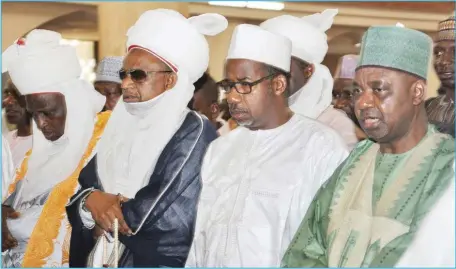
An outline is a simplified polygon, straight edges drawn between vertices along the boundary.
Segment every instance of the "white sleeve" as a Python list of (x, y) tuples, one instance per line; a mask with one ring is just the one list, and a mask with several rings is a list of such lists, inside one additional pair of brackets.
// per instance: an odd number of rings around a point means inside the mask
[[(338, 135), (334, 131), (330, 130), (330, 132), (323, 135), (315, 136), (309, 140), (309, 144), (315, 149), (309, 153), (308, 158), (304, 159), (305, 163), (297, 164), (310, 170), (303, 179), (305, 183), (301, 184), (299, 188), (295, 190), (293, 196), (290, 207), (285, 231), (283, 236), (282, 245), (282, 250), (285, 251), (288, 247), (307, 212), (307, 210), (320, 187), (331, 177), (333, 173), (343, 162), (347, 157), (349, 153), (346, 145)], [(311, 178), (313, 180), (306, 180), (307, 178)], [(309, 163), (307, 160), (311, 160)]]
[[(79, 205), (79, 212), (83, 225), (88, 229), (93, 229), (95, 225), (95, 222), (92, 216), (91, 212), (87, 211), (83, 209), (84, 204), (82, 201)], [(89, 192), (81, 199), (84, 200), (85, 200), (86, 197), (92, 193), (93, 192)]]
[(395, 267), (450, 267), (455, 268), (455, 189), (454, 180), (431, 210), (424, 218), (416, 233), (415, 238), (405, 252)]
[(4, 136), (2, 134), (2, 201), (3, 201), (7, 198), (9, 185), (11, 184), (14, 179), (15, 174), (14, 171), (14, 165), (10, 148), (9, 144)]
[(201, 176), (202, 188), (198, 205), (197, 215), (194, 236), (192, 244), (186, 263), (185, 267), (189, 267), (193, 268), (198, 267), (205, 267), (202, 264), (203, 256), (205, 252), (205, 242), (204, 237), (201, 236), (202, 232), (203, 226), (202, 224), (207, 222), (208, 212), (208, 207), (206, 202), (204, 198), (205, 196), (205, 181), (207, 181), (209, 174), (211, 155), (212, 150), (214, 143), (211, 143), (204, 157), (200, 175)]

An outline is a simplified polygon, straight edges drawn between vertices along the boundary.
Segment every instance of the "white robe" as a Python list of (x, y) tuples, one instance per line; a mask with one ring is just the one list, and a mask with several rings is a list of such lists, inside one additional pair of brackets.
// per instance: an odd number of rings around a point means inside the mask
[(317, 121), (318, 121), (330, 127), (336, 131), (342, 138), (345, 142), (348, 148), (352, 150), (359, 141), (358, 140), (356, 133), (357, 126), (355, 124), (344, 112), (336, 109), (330, 106), (325, 110), (318, 116)]
[(32, 147), (32, 135), (27, 136), (25, 137), (21, 137), (17, 136), (17, 130), (16, 130), (9, 132), (6, 136), (6, 138), (10, 146), (12, 156), (13, 160), (14, 166), (16, 169), (21, 165), (23, 158), (24, 160), (25, 155)]
[(194, 240), (187, 262), (186, 267), (278, 267), (283, 254), (291, 241), (315, 193), (347, 156), (348, 151), (343, 141), (333, 130), (315, 121), (295, 114), (286, 124), (271, 130), (251, 131), (243, 127), (239, 127), (214, 141), (210, 146), (204, 160), (201, 174), (203, 183), (203, 187), (198, 208), (198, 214)]
[(2, 134), (2, 202), (6, 199), (8, 191), (8, 187), (11, 183), (13, 179), (14, 175), (14, 166), (12, 156), (11, 154), (9, 145), (5, 137)]
[(399, 261), (396, 267), (450, 267), (455, 268), (455, 185), (453, 181), (437, 203), (425, 217), (422, 222), (417, 232), (414, 240)]

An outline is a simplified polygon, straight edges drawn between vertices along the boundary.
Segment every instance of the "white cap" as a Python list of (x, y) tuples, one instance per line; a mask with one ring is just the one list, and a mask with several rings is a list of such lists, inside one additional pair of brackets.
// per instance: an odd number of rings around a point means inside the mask
[(329, 9), (322, 12), (300, 18), (289, 15), (283, 15), (267, 20), (259, 25), (264, 29), (279, 34), (283, 35), (292, 41), (292, 56), (296, 57), (304, 61), (311, 63), (321, 63), (323, 60), (328, 50), (327, 38), (325, 31), (329, 29), (333, 22), (334, 16), (338, 13), (338, 9)]
[(18, 54), (16, 58), (7, 64), (7, 68), (12, 81), (22, 95), (45, 92), (62, 92), (57, 85), (66, 81), (79, 78), (82, 70), (76, 53), (76, 49), (70, 46), (60, 44), (61, 39), (61, 35), (56, 32), (45, 30), (37, 29), (30, 32), (23, 41), (23, 45), (19, 45)]
[(95, 82), (102, 82), (100, 81), (107, 82), (122, 83), (121, 78), (120, 80), (119, 72), (122, 67), (123, 63), (123, 58), (125, 57), (119, 56), (112, 56), (110, 57), (106, 57), (101, 60), (97, 67), (96, 73), (96, 77)]
[(140, 48), (147, 51), (160, 59), (176, 72), (183, 71), (187, 73), (191, 82), (192, 83), (199, 79), (207, 69), (209, 62), (209, 47), (204, 35), (213, 36), (225, 30), (228, 25), (226, 18), (218, 14), (204, 14), (187, 19), (182, 15), (174, 10), (162, 9), (156, 9), (144, 12), (132, 27), (127, 31), (127, 49)]
[(228, 53), (227, 59), (245, 59), (260, 62), (275, 67), (287, 72), (290, 72), (291, 50), (291, 41), (286, 37), (264, 30), (258, 26), (247, 24), (241, 24), (235, 28), (232, 36)]

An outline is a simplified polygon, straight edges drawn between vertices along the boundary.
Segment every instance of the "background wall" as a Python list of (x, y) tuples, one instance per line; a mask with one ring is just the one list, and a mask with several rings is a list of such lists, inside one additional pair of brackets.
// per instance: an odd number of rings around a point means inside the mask
[[(108, 55), (122, 55), (125, 51), (126, 30), (134, 23), (141, 13), (149, 9), (166, 8), (177, 10), (186, 16), (191, 16), (209, 12), (220, 13), (229, 19), (228, 29), (216, 37), (208, 37), (210, 48), (210, 58), (209, 71), (216, 80), (220, 80), (223, 75), (223, 66), (232, 32), (235, 26), (242, 23), (249, 23), (258, 24), (267, 19), (278, 15), (287, 14), (298, 16), (310, 15), (328, 8), (339, 8), (339, 13), (336, 17), (332, 28), (327, 31), (329, 47), (328, 53), (323, 63), (334, 73), (339, 57), (345, 54), (354, 53), (359, 53), (359, 48), (355, 45), (360, 42), (362, 34), (370, 25), (393, 25), (400, 21), (407, 27), (422, 31), (434, 37), (439, 22), (451, 15), (456, 5), (452, 2), (299, 2), (286, 2), (282, 11), (245, 8), (211, 6), (206, 2), (2, 2), (2, 51), (19, 37), (23, 36), (34, 28), (48, 29), (60, 32), (67, 41), (76, 46), (84, 69), (84, 79), (93, 80), (94, 76), (93, 72), (97, 61)], [(440, 82), (431, 66), (428, 81), (429, 87), (428, 96), (435, 95)]]

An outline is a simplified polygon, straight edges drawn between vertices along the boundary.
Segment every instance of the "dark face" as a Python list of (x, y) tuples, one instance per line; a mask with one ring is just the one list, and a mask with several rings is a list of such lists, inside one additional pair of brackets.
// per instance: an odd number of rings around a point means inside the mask
[(348, 115), (351, 116), (354, 114), (354, 106), (352, 98), (353, 80), (351, 79), (343, 79), (339, 78), (334, 80), (334, 84), (332, 93), (333, 97), (332, 102), (334, 108), (342, 110)]
[(306, 63), (301, 60), (294, 57), (291, 58), (290, 75), (290, 91), (289, 96), (293, 95), (295, 93), (305, 85), (308, 81), (313, 73), (313, 65)]
[[(263, 81), (250, 88), (252, 92), (245, 94), (238, 93), (234, 87), (227, 92), (226, 97), (231, 116), (239, 125), (244, 126), (250, 129), (264, 129), (268, 122), (277, 110), (275, 108), (281, 104), (277, 101), (284, 98), (283, 95), (287, 86), (286, 76), (280, 75)], [(230, 59), (226, 61), (225, 70), (225, 80), (231, 82), (243, 82), (252, 83), (270, 75), (267, 71), (263, 64), (253, 61), (241, 59)], [(239, 84), (235, 85), (240, 89), (248, 90), (249, 86)]]
[(356, 117), (359, 121), (361, 127), (369, 137), (378, 142), (383, 143), (391, 142), (407, 133), (423, 102), (425, 90), (425, 85), (423, 81), (405, 73), (373, 67), (359, 69), (356, 74), (353, 91), (353, 97)]
[(149, 53), (140, 49), (132, 49), (127, 55), (124, 60), (123, 65), (123, 70), (142, 70), (148, 72), (148, 73), (144, 80), (136, 81), (129, 75), (122, 81), (121, 87), (123, 90), (123, 99), (125, 103), (142, 102), (150, 100), (158, 96), (167, 90), (171, 89), (175, 84), (177, 80), (177, 77), (175, 73), (169, 72), (170, 70), (161, 60)]
[(3, 99), (2, 106), (5, 110), (6, 118), (9, 124), (18, 124), (25, 121), (29, 121), (29, 115), (27, 114), (25, 102), (25, 97), (21, 96), (19, 92), (13, 84), (11, 80), (8, 80), (5, 87), (3, 91)]
[(63, 135), (65, 130), (66, 114), (67, 114), (66, 107), (65, 98), (62, 94), (56, 93), (42, 93), (38, 94), (25, 95), (27, 110), (31, 113), (38, 128), (43, 134), (47, 140), (54, 141), (58, 140)]
[(443, 86), (449, 88), (454, 89), (454, 74), (455, 76), (454, 67), (455, 54), (454, 45), (454, 41), (447, 40), (445, 41), (441, 41), (435, 44), (434, 49), (434, 66), (437, 74)]
[(193, 100), (193, 104), (192, 106), (194, 110), (206, 116), (210, 121), (215, 122), (217, 117), (220, 112), (219, 106), (216, 102), (212, 102), (205, 96), (204, 95), (204, 89), (199, 90), (201, 91), (197, 91), (194, 95)]
[(120, 84), (113, 82), (105, 82), (101, 81), (99, 82), (95, 82), (94, 85), (95, 88), (98, 92), (106, 97), (105, 110), (113, 110), (119, 99), (122, 93), (121, 89)]

